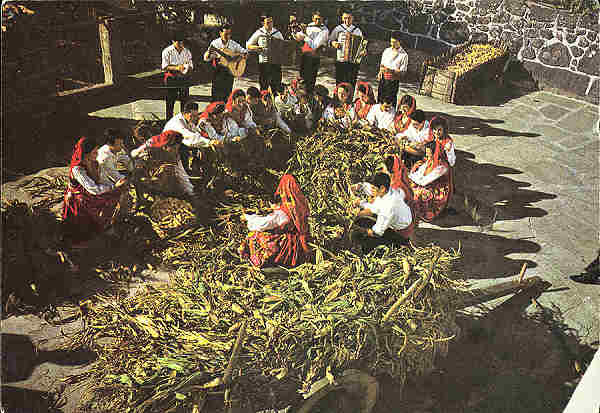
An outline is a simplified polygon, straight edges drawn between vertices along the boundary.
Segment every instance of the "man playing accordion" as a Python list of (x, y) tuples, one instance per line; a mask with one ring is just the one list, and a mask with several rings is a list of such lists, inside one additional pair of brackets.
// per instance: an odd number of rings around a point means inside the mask
[(354, 54), (358, 48), (354, 47), (353, 42), (362, 41), (352, 36), (358, 36), (363, 37), (362, 31), (353, 24), (353, 15), (348, 11), (344, 11), (342, 15), (342, 23), (333, 29), (329, 37), (330, 45), (337, 50), (337, 57), (335, 65), (336, 71), (336, 85), (343, 83), (350, 83), (353, 87), (355, 86), (360, 64), (354, 62), (356, 57)]

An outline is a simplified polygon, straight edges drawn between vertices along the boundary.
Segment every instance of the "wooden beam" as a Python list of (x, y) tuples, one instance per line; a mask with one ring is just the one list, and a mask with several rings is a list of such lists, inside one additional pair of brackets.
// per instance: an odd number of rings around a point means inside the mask
[(110, 22), (105, 20), (98, 24), (99, 38), (102, 54), (102, 61), (104, 72), (104, 80), (105, 84), (113, 84), (119, 82), (122, 74), (121, 68), (122, 56), (122, 50), (119, 29), (119, 23), (112, 21)]

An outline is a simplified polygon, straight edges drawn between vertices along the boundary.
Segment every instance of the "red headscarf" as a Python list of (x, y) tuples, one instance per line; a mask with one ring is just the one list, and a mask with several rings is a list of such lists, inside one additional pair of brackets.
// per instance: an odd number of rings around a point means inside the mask
[(162, 148), (163, 146), (171, 144), (179, 138), (181, 137), (181, 133), (171, 130), (167, 130), (158, 135), (153, 136), (151, 139), (152, 140), (150, 146), (154, 148)]
[(391, 172), (391, 183), (390, 185), (392, 189), (402, 189), (406, 196), (406, 202), (410, 205), (412, 203), (414, 196), (412, 189), (410, 185), (410, 181), (408, 175), (408, 170), (405, 165), (403, 161), (396, 155), (394, 155), (394, 162), (393, 169)]
[(298, 84), (298, 78), (291, 80), (290, 85), (290, 94), (294, 96), (298, 95), (297, 94)]
[[(406, 131), (411, 122), (410, 118), (405, 122), (403, 123), (402, 119), (404, 115), (400, 109), (397, 114), (394, 120), (394, 126), (397, 134)], [(416, 100), (413, 96), (407, 95), (404, 95), (400, 100), (397, 105), (399, 109), (401, 104), (400, 102), (407, 96), (411, 99), (411, 103), (409, 109), (406, 114), (407, 118), (415, 111), (416, 107)]]
[(70, 175), (71, 173), (73, 168), (80, 165), (83, 160), (83, 144), (85, 143), (86, 139), (85, 137), (81, 137), (77, 143), (75, 145), (70, 164)]
[(292, 266), (296, 265), (299, 257), (299, 253), (298, 246), (300, 246), (306, 255), (310, 252), (307, 241), (309, 235), (308, 218), (310, 212), (308, 203), (297, 182), (291, 174), (284, 174), (274, 194), (281, 196), (281, 209), (289, 217), (297, 232), (295, 233), (288, 233), (285, 242), (278, 256), (276, 257), (275, 262), (290, 262)]
[(242, 89), (234, 89), (230, 94), (226, 103), (225, 108), (227, 112), (232, 112), (233, 110), (233, 104), (234, 106), (233, 98), (236, 93), (241, 92), (245, 94)]
[(348, 97), (346, 102), (339, 102), (342, 104), (346, 105), (352, 102), (353, 95), (354, 91), (351, 84), (346, 82), (342, 82), (342, 83), (337, 84), (334, 90), (334, 100), (338, 100), (338, 90), (341, 88), (345, 88), (348, 93)]
[(224, 105), (226, 104), (222, 101), (219, 101), (211, 103), (205, 109), (200, 115), (200, 119), (208, 119), (209, 115), (213, 113), (216, 107), (220, 105)]
[(368, 103), (363, 102), (359, 96), (354, 102), (355, 108), (356, 113), (360, 119), (365, 119), (372, 106), (376, 103), (373, 90), (369, 83), (362, 81), (357, 83), (357, 91), (360, 86), (364, 86), (366, 88), (368, 97)]
[[(449, 142), (453, 142), (452, 138), (447, 135), (448, 126), (445, 118), (439, 117), (439, 119), (443, 122), (444, 126), (445, 134), (441, 139), (436, 139), (434, 136), (434, 128), (430, 127), (429, 137), (428, 140), (431, 141), (435, 140), (436, 144), (434, 153), (432, 159), (428, 160), (428, 165), (424, 174), (425, 175), (429, 174), (429, 173), (443, 162), (449, 167), (450, 167), (446, 158), (445, 147)], [(431, 119), (430, 125), (434, 124), (433, 123), (438, 117), (435, 117)]]

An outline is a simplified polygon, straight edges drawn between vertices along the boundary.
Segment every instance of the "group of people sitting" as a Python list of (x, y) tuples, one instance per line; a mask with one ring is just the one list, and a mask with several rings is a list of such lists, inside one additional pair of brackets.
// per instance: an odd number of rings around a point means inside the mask
[[(81, 138), (74, 149), (70, 171), (70, 184), (66, 192), (63, 217), (67, 236), (73, 245), (82, 245), (95, 234), (104, 231), (119, 217), (118, 210), (127, 211), (127, 183), (140, 179), (133, 167), (132, 159), (161, 159), (169, 162), (180, 193), (188, 198), (196, 208), (201, 202), (201, 193), (197, 193), (190, 177), (190, 165), (199, 158), (209, 163), (228, 159), (239, 166), (264, 153), (261, 131), (275, 127), (289, 133), (307, 133), (320, 124), (334, 125), (343, 130), (362, 127), (385, 129), (395, 148), (386, 158), (385, 168), (374, 172), (373, 180), (352, 186), (357, 201), (350, 206), (357, 217), (374, 216), (376, 222), (361, 220), (353, 236), (367, 252), (379, 245), (407, 245), (419, 220), (432, 221), (446, 209), (453, 192), (453, 167), (456, 159), (453, 142), (448, 133), (448, 122), (440, 116), (426, 121), (424, 112), (416, 108), (416, 99), (409, 95), (402, 96), (396, 104), (389, 96), (377, 105), (371, 86), (366, 82), (358, 82), (356, 89), (357, 98), (353, 100), (354, 92), (349, 83), (340, 83), (330, 98), (325, 87), (317, 84), (312, 94), (307, 94), (299, 81), (294, 81), (275, 97), (254, 87), (233, 90), (227, 101), (212, 102), (200, 113), (197, 103), (188, 102), (181, 113), (168, 120), (161, 134), (149, 138), (127, 155), (123, 146), (124, 134), (114, 129), (107, 130), (104, 145), (100, 147), (93, 139)], [(286, 173), (281, 180), (275, 194), (278, 200), (273, 206), (273, 212), (266, 216), (244, 215), (250, 233), (240, 247), (240, 255), (259, 267), (273, 265), (294, 266), (310, 259), (308, 217), (310, 213), (308, 203), (294, 177)], [(119, 165), (129, 171), (129, 178), (119, 171)]]

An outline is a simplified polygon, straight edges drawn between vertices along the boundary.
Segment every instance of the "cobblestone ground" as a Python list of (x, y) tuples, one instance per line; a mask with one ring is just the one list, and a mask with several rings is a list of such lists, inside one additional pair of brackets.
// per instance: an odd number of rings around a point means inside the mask
[[(418, 411), (425, 412), (538, 412), (559, 411), (570, 393), (567, 380), (574, 375), (556, 375), (555, 371), (571, 369), (574, 355), (581, 346), (597, 349), (600, 331), (599, 322), (600, 287), (574, 283), (567, 276), (579, 274), (598, 254), (599, 124), (598, 106), (544, 91), (522, 94), (506, 85), (501, 94), (491, 86), (481, 88), (484, 106), (459, 106), (417, 95), (415, 84), (401, 85), (401, 93), (415, 94), (418, 104), (428, 115), (441, 114), (449, 119), (452, 135), (458, 148), (456, 214), (443, 217), (433, 224), (421, 224), (416, 243), (436, 243), (449, 248), (460, 248), (465, 257), (463, 271), (476, 287), (487, 286), (513, 279), (527, 262), (527, 276), (539, 276), (552, 285), (536, 297), (539, 304), (561, 316), (563, 330), (570, 330), (576, 337), (576, 344), (566, 344), (567, 352), (563, 354), (556, 335), (520, 317), (536, 310), (527, 294), (518, 301), (504, 298), (486, 303), (494, 310), (485, 319), (484, 328), (464, 325), (466, 343), (456, 345), (446, 363), (429, 377), (427, 391), (415, 387), (404, 392), (404, 405), (392, 397), (378, 404), (377, 411)], [(27, 411), (38, 411), (34, 404), (44, 405), (48, 392), (65, 389), (59, 380), (67, 374), (77, 373), (79, 367), (61, 365), (59, 356), (38, 359), (24, 375), (7, 380), (3, 376), (3, 395), (31, 405)], [(41, 350), (56, 351), (62, 330), (66, 332), (77, 327), (77, 323), (54, 328), (33, 315), (3, 319), (1, 332), (23, 336)], [(89, 114), (93, 119), (164, 119), (164, 101), (157, 98), (135, 100), (123, 105), (111, 106)], [(324, 64), (317, 82), (331, 89), (333, 85), (333, 65)], [(191, 87), (191, 93), (205, 106), (210, 92), (210, 83)], [(75, 412), (79, 391), (67, 386), (65, 412)], [(521, 368), (528, 363), (537, 366), (537, 374), (526, 376), (536, 382), (524, 382)], [(235, 80), (234, 87), (246, 88), (258, 82), (256, 75)], [(284, 81), (297, 76), (297, 71), (287, 67), (284, 71)], [(556, 382), (548, 394), (549, 376), (555, 376)], [(372, 67), (359, 76), (372, 78)], [(540, 357), (542, 347), (550, 349), (547, 357)], [(385, 383), (386, 394), (395, 393)], [(548, 400), (550, 393), (560, 395)]]

